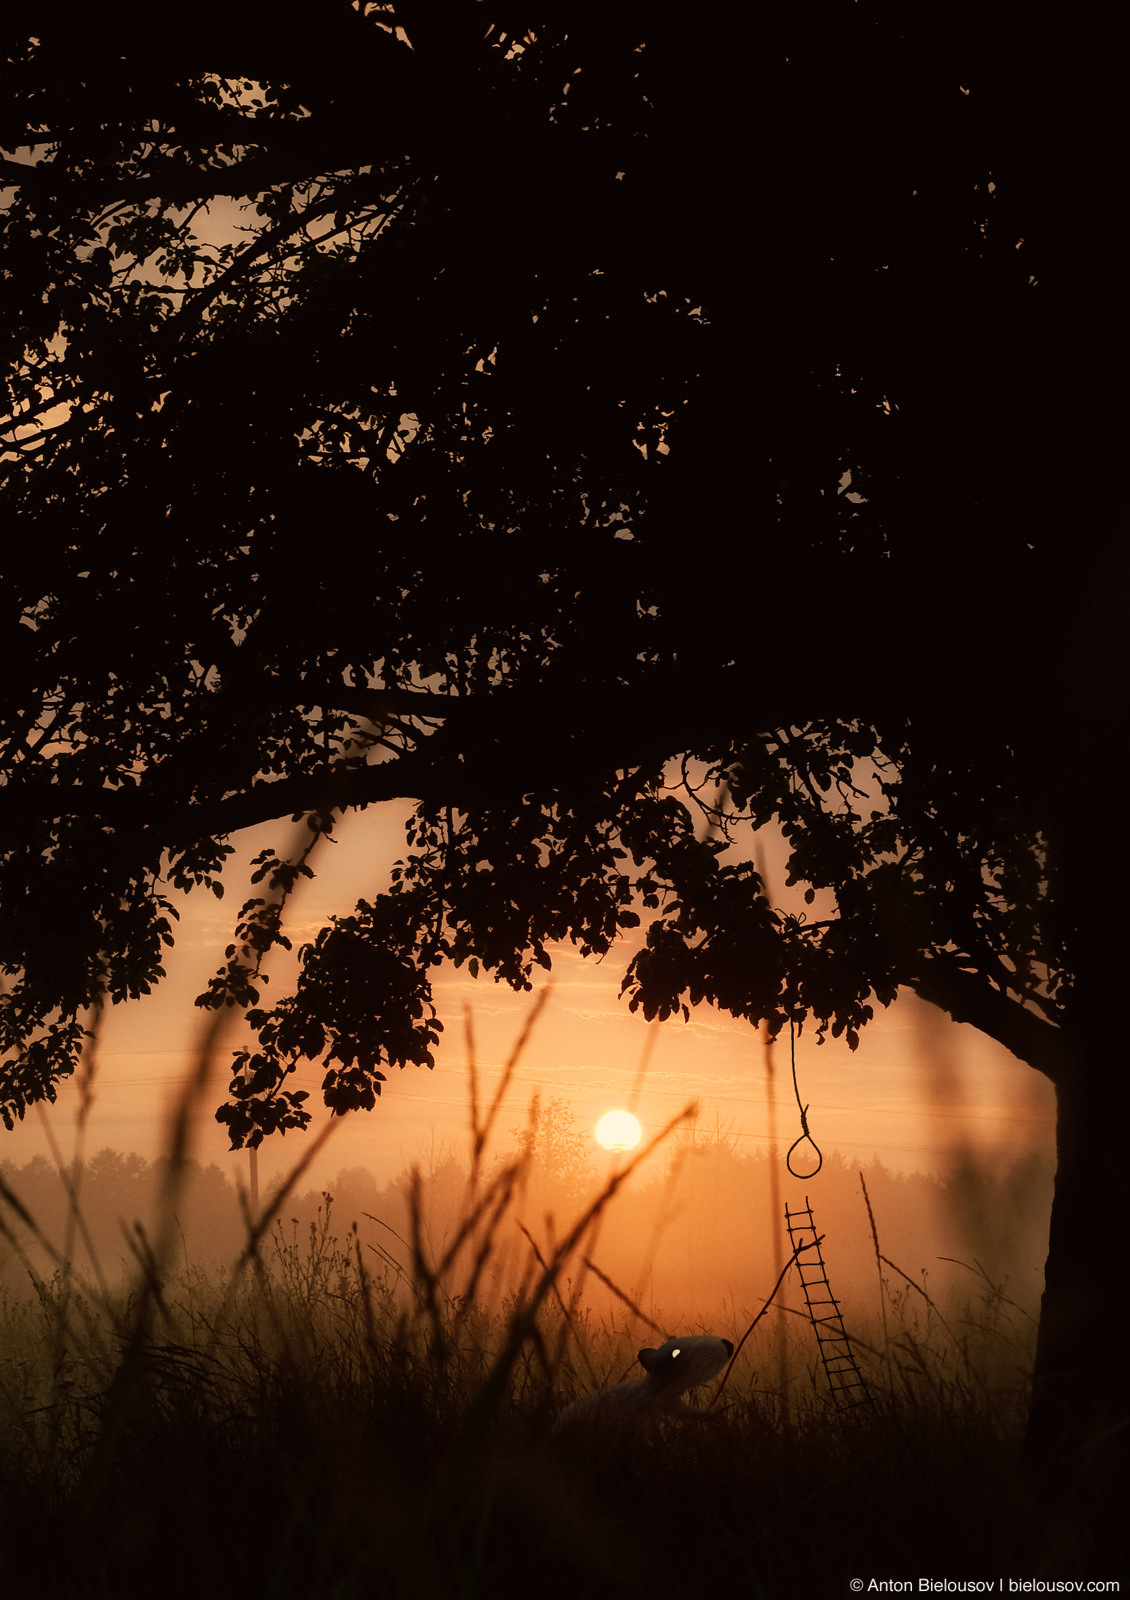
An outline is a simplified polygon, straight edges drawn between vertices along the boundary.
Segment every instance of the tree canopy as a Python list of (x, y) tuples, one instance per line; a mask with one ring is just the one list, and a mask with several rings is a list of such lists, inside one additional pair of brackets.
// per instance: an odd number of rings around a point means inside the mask
[[(175, 51), (158, 50), (128, 8), (115, 24), (74, 13), (8, 45), (3, 146), (7, 406), (2, 906), (4, 1117), (9, 1122), (74, 1067), (90, 1006), (146, 992), (174, 935), (168, 888), (219, 884), (232, 831), (276, 816), (307, 814), (314, 836), (342, 809), (405, 796), (417, 803), (403, 868), (304, 949), (296, 994), (260, 1009), (257, 963), (283, 932), (279, 900), (307, 865), (264, 860), (229, 956), (201, 1003), (249, 1005), (260, 1048), (240, 1056), (227, 1116), (235, 1143), (308, 1118), (284, 1081), (298, 1057), (324, 1058), (330, 1106), (372, 1105), (386, 1067), (430, 1060), (437, 1027), (427, 974), (446, 957), (523, 986), (557, 939), (600, 953), (645, 910), (653, 915), (628, 991), (650, 1016), (702, 998), (777, 1029), (793, 1013), (849, 1037), (905, 983), (1054, 1074), (1073, 973), (1067, 930), (1045, 914), (1055, 866), (1026, 697), (1038, 588), (1064, 551), (1047, 539), (1039, 256), (1045, 208), (1032, 205), (1022, 70), (1007, 76), (991, 23), (958, 13), (945, 33), (890, 6), (825, 6), (820, 29), (783, 20), (760, 30), (756, 93), (745, 61), (634, 8), (545, 8), (326, 7), (314, 32), (202, 13)], [(794, 879), (835, 894), (835, 913), (805, 924), (767, 905), (754, 866), (723, 847), (737, 817), (784, 828)], [(682, 758), (694, 802), (663, 776)], [(703, 841), (695, 806), (722, 828)]]
[[(1066, 1461), (1123, 1427), (1127, 1397), (1102, 1220), (1129, 1221), (1125, 1183), (1087, 1147), (1126, 1107), (1115, 1022), (1121, 969), (1102, 870), (1122, 823), (1105, 751), (1125, 719), (1117, 605), (1126, 570), (1112, 526), (1116, 412), (1101, 403), (1113, 316), (1113, 105), (1086, 31), (997, 7), (836, 0), (756, 14), (755, 26), (638, 5), (339, 3), (298, 18), (205, 3), (159, 34), (138, 4), (6, 19), (1, 132), (5, 688), (0, 709), (0, 1114), (9, 1125), (75, 1068), (95, 1008), (148, 991), (174, 934), (170, 888), (221, 887), (232, 833), (269, 818), (307, 817), (312, 842), (346, 809), (406, 798), (414, 805), (402, 865), (302, 949), (294, 994), (263, 1006), (257, 967), (284, 932), (285, 895), (310, 862), (267, 857), (203, 1007), (245, 1006), (258, 1043), (237, 1055), (224, 1119), (237, 1146), (308, 1120), (288, 1080), (297, 1059), (321, 1060), (331, 1109), (373, 1105), (388, 1067), (431, 1060), (438, 1030), (428, 974), (449, 958), (521, 987), (561, 940), (597, 954), (646, 916), (646, 940), (627, 973), (628, 1002), (657, 1017), (702, 999), (778, 1031), (791, 1016), (854, 1040), (903, 985), (996, 1037), (1058, 1084), (1061, 1143), (1040, 1359), (1046, 1420)], [(816, 896), (810, 921), (781, 913), (730, 833), (749, 823), (784, 830), (792, 880)]]

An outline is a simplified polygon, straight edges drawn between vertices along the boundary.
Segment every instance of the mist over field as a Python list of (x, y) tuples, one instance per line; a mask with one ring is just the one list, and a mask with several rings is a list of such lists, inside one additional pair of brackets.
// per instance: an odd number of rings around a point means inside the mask
[[(75, 1554), (96, 1526), (100, 1593), (121, 1595), (174, 1544), (186, 1553), (168, 1593), (259, 1592), (305, 1600), (314, 1594), (430, 1596), (527, 1593), (532, 1571), (543, 1596), (672, 1596), (746, 1577), (753, 1596), (839, 1595), (845, 1575), (905, 1567), (947, 1525), (946, 1572), (989, 1560), (1019, 1564), (1043, 1537), (1016, 1464), (1031, 1379), (1052, 1167), (1037, 1155), (998, 1165), (958, 1162), (947, 1175), (896, 1173), (874, 1159), (862, 1169), (831, 1151), (808, 1182), (726, 1132), (685, 1122), (631, 1171), (632, 1154), (594, 1158), (565, 1101), (551, 1097), (497, 1142), (462, 1151), (443, 1140), (386, 1182), (356, 1164), (322, 1186), (263, 1187), (258, 1213), (218, 1166), (102, 1150), (61, 1170), (45, 1158), (0, 1165), (0, 1468), (5, 1494), (0, 1534), (29, 1582), (31, 1550), (49, 1549), (47, 1588), (72, 1593), (87, 1571)], [(738, 1346), (729, 1370), (690, 1396), (702, 1419), (560, 1436), (554, 1424), (574, 1398), (641, 1376), (640, 1349), (707, 1332)], [(831, 1390), (795, 1266), (765, 1309), (791, 1250), (782, 1213), (809, 1203), (862, 1383), (846, 1399)], [(1083, 1545), (1057, 1571), (1094, 1571), (1095, 1555)], [(657, 1503), (680, 1508), (656, 1526)]]
[[(744, 1152), (724, 1133), (683, 1132), (631, 1179), (603, 1215), (585, 1254), (593, 1266), (573, 1287), (590, 1313), (616, 1327), (632, 1321), (631, 1306), (669, 1332), (712, 1331), (737, 1339), (760, 1309), (790, 1253), (783, 1212), (811, 1203), (833, 1287), (849, 1323), (867, 1324), (880, 1310), (880, 1274), (902, 1294), (959, 1310), (992, 1286), (1034, 1318), (1038, 1310), (1054, 1169), (1037, 1155), (996, 1167), (965, 1160), (945, 1176), (895, 1173), (875, 1159), (862, 1168), (832, 1152), (811, 1182), (799, 1182), (764, 1151)], [(6, 1206), (6, 1236), (0, 1239), (0, 1283), (9, 1295), (30, 1288), (28, 1269), (49, 1277), (67, 1255), (79, 1276), (117, 1286), (136, 1274), (147, 1242), (155, 1237), (169, 1164), (103, 1148), (66, 1179), (45, 1159), (0, 1164), (0, 1177), (38, 1226), (39, 1238)], [(467, 1157), (444, 1144), (414, 1172), (408, 1167), (383, 1185), (366, 1167), (346, 1167), (329, 1184), (285, 1195), (269, 1237), (292, 1245), (326, 1233), (360, 1252), (372, 1272), (411, 1277), (414, 1192), (422, 1248), (437, 1262), (464, 1223), (472, 1201)], [(529, 1255), (518, 1224), (547, 1252), (597, 1193), (599, 1174), (561, 1101), (551, 1100), (542, 1115), (542, 1142), (516, 1200), (506, 1244), (485, 1287), (499, 1305), (516, 1288), (500, 1263)], [(170, 1268), (218, 1272), (233, 1266), (247, 1240), (247, 1200), (217, 1165), (188, 1164), (176, 1206), (176, 1252)], [(801, 1314), (805, 1305), (793, 1275), (779, 1299)], [(876, 1233), (880, 1252), (896, 1269), (876, 1261)], [(67, 1192), (74, 1181), (77, 1210)]]

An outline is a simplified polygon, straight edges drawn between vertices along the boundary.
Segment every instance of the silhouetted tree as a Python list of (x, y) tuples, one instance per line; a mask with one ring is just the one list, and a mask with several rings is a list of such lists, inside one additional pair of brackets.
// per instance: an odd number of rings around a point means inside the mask
[[(309, 863), (264, 857), (226, 962), (200, 1003), (247, 1006), (258, 1047), (238, 1054), (225, 1119), (235, 1145), (309, 1119), (287, 1078), (299, 1058), (322, 1059), (330, 1108), (372, 1107), (387, 1065), (430, 1061), (438, 1030), (428, 972), (446, 958), (524, 987), (558, 940), (598, 954), (648, 912), (647, 942), (628, 973), (629, 1001), (656, 1016), (702, 998), (778, 1031), (791, 1016), (849, 1038), (903, 985), (986, 1031), (1057, 1083), (1061, 1148), (1032, 1439), (1041, 1459), (1072, 1457), (1092, 1495), (1129, 1409), (1110, 1259), (1128, 1221), (1123, 1166), (1091, 1143), (1122, 1123), (1127, 1091), (1114, 1022), (1121, 963), (1102, 878), (1121, 818), (1104, 751), (1123, 725), (1108, 462), (1116, 424), (1095, 405), (1108, 333), (1112, 111), (1091, 62), (1085, 84), (1064, 62), (1072, 41), (991, 9), (838, 3), (758, 15), (752, 32), (633, 6), (328, 5), (302, 25), (229, 6), (192, 8), (172, 51), (138, 6), (52, 10), (30, 39), (9, 19), (3, 126), (7, 512), (0, 959), (11, 980), (0, 1017), (7, 1121), (73, 1070), (92, 1005), (146, 992), (173, 937), (170, 886), (219, 885), (232, 831), (270, 818), (307, 815), (313, 841), (342, 810), (396, 797), (416, 803), (402, 866), (303, 949), (295, 994), (261, 1008), (257, 964), (282, 935), (282, 900)], [(742, 818), (784, 829), (792, 878), (820, 897), (808, 922), (780, 915), (728, 837)]]
[(530, 1173), (540, 1203), (552, 1209), (563, 1204), (575, 1206), (591, 1187), (595, 1176), (590, 1155), (590, 1139), (576, 1127), (575, 1117), (567, 1102), (552, 1095), (543, 1104), (540, 1098), (533, 1103), (526, 1126), (511, 1129), (518, 1151), (530, 1157)]

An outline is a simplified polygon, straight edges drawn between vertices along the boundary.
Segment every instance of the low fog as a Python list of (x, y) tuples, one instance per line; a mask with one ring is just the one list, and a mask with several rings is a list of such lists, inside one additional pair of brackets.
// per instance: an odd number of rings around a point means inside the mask
[[(1053, 1173), (1046, 1159), (1031, 1156), (1001, 1167), (959, 1158), (946, 1176), (895, 1173), (876, 1160), (861, 1169), (832, 1151), (808, 1182), (792, 1178), (780, 1157), (744, 1150), (725, 1132), (684, 1129), (648, 1158), (602, 1210), (560, 1277), (557, 1303), (594, 1326), (635, 1334), (711, 1332), (738, 1340), (761, 1310), (790, 1254), (783, 1209), (811, 1205), (831, 1283), (849, 1329), (866, 1342), (890, 1309), (980, 1326), (1004, 1306), (1012, 1323), (1028, 1324), (1038, 1311)], [(383, 1184), (365, 1167), (343, 1169), (328, 1187), (284, 1193), (262, 1247), (267, 1259), (344, 1254), (407, 1299), (418, 1279), (414, 1251), (437, 1270), (481, 1192), (523, 1151), (528, 1159), (495, 1222), (487, 1278), (476, 1291), (501, 1309), (509, 1303), (539, 1257), (545, 1261), (614, 1171), (612, 1157), (595, 1162), (565, 1103), (550, 1099), (533, 1122), (511, 1132), (512, 1143), (483, 1161), (472, 1190), (469, 1157), (443, 1144), (422, 1164)], [(138, 1272), (156, 1235), (169, 1166), (106, 1148), (66, 1177), (40, 1156), (21, 1166), (0, 1162), (0, 1293), (16, 1298), (69, 1263), (78, 1277), (119, 1293)], [(175, 1202), (175, 1257), (164, 1268), (167, 1275), (223, 1275), (238, 1260), (248, 1238), (248, 1202), (218, 1167), (187, 1163)], [(786, 1318), (798, 1329), (806, 1307), (794, 1272), (777, 1297), (778, 1317), (763, 1319), (748, 1352), (770, 1380)]]

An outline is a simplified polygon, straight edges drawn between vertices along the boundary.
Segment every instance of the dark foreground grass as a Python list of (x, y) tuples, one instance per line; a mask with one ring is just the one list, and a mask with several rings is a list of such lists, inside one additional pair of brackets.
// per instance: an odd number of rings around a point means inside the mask
[(755, 1397), (738, 1397), (716, 1421), (672, 1427), (661, 1437), (560, 1441), (552, 1435), (549, 1374), (520, 1369), (492, 1413), (477, 1411), (476, 1377), (490, 1372), (490, 1355), (470, 1345), (436, 1371), (404, 1325), (343, 1337), (336, 1349), (320, 1338), (272, 1344), (252, 1317), (220, 1331), (221, 1342), (158, 1335), (148, 1342), (125, 1383), (69, 1354), (51, 1375), (52, 1393), (40, 1407), (20, 1403), (6, 1357), (1, 1530), (4, 1594), (333, 1596), (681, 1596), (712, 1592), (773, 1596), (845, 1595), (850, 1577), (1033, 1571), (1013, 1440), (995, 1435), (983, 1417), (939, 1412), (908, 1417), (868, 1410), (842, 1416), (816, 1402), (772, 1423)]
[(552, 1257), (533, 1246), (509, 1289), (498, 1278), (504, 1217), (522, 1175), (504, 1171), (468, 1200), (468, 1228), (433, 1262), (418, 1237), (397, 1242), (401, 1264), (367, 1262), (356, 1237), (334, 1239), (328, 1212), (307, 1239), (279, 1227), (252, 1236), (245, 1258), (227, 1278), (161, 1274), (151, 1260), (125, 1300), (79, 1283), (64, 1267), (30, 1297), (4, 1305), (0, 1365), (0, 1596), (243, 1596), (258, 1600), (352, 1600), (356, 1597), (535, 1597), (842, 1596), (857, 1579), (964, 1578), (1106, 1576), (1086, 1547), (1050, 1549), (1027, 1505), (1018, 1466), (1024, 1375), (1000, 1363), (1000, 1304), (983, 1339), (955, 1331), (917, 1301), (889, 1308), (886, 1348), (869, 1329), (860, 1343), (876, 1403), (840, 1414), (824, 1394), (807, 1327), (795, 1318), (788, 1388), (757, 1379), (744, 1355), (709, 1422), (670, 1424), (661, 1434), (572, 1439), (552, 1434), (553, 1416), (576, 1391), (631, 1373), (635, 1348), (656, 1338), (636, 1322), (595, 1326), (579, 1298), (560, 1298), (565, 1267), (584, 1248), (585, 1228), (567, 1234)]
[[(604, 1212), (645, 1152), (629, 1161), (571, 1226), (536, 1241), (523, 1225), (531, 1150), (484, 1170), (488, 1135), (502, 1098), (481, 1112), (472, 1084), (470, 1177), (461, 1221), (434, 1251), (419, 1187), (407, 1239), (388, 1235), (388, 1248), (334, 1235), (329, 1201), (307, 1237), (280, 1222), (286, 1191), (249, 1227), (243, 1257), (222, 1277), (174, 1265), (176, 1201), (189, 1099), (172, 1134), (166, 1219), (152, 1245), (137, 1231), (135, 1286), (126, 1294), (77, 1278), (66, 1243), (56, 1251), (14, 1195), (0, 1185), (0, 1226), (25, 1263), (28, 1293), (0, 1301), (0, 1600), (240, 1597), (244, 1600), (634, 1600), (724, 1595), (763, 1600), (816, 1600), (926, 1579), (1114, 1577), (1078, 1530), (1047, 1530), (1028, 1505), (1018, 1461), (1033, 1331), (988, 1284), (974, 1316), (952, 1321), (875, 1249), (891, 1283), (881, 1326), (853, 1330), (874, 1403), (839, 1413), (828, 1396), (807, 1321), (793, 1317), (788, 1351), (766, 1322), (743, 1350), (709, 1420), (591, 1438), (553, 1433), (553, 1418), (580, 1391), (638, 1374), (634, 1351), (671, 1333), (722, 1332), (707, 1321), (660, 1329), (621, 1296), (622, 1320), (598, 1322), (586, 1307), (584, 1288)], [(76, 1180), (69, 1236), (83, 1235)], [(726, 1315), (727, 1332), (763, 1307)], [(49, 1278), (35, 1263), (55, 1259)]]

